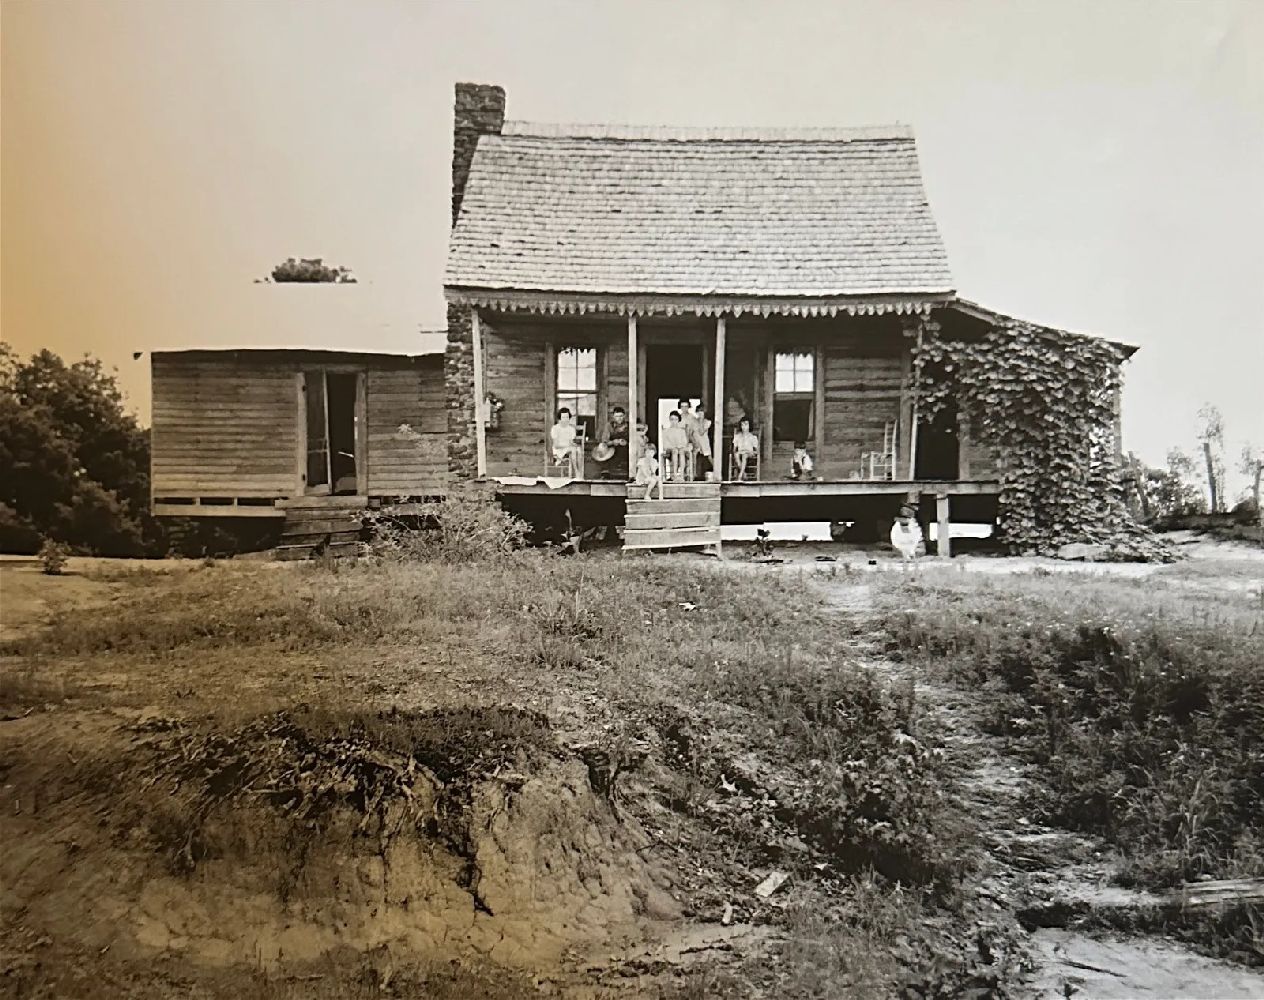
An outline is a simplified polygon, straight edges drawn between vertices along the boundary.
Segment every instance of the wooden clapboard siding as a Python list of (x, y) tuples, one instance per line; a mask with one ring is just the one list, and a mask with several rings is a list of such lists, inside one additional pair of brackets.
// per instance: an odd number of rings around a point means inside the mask
[(256, 361), (233, 355), (186, 357), (158, 354), (152, 358), (153, 409), (151, 447), (152, 492), (154, 496), (206, 495), (241, 496), (288, 496), (296, 490), (298, 449), (297, 392), (295, 367), (278, 360)]
[(885, 425), (897, 425), (900, 415), (904, 376), (901, 344), (896, 340), (881, 341), (853, 336), (841, 338), (824, 346), (824, 433), (823, 454), (816, 457), (816, 475), (828, 479), (846, 479), (861, 472), (861, 453), (882, 449)]
[(447, 420), (441, 357), (432, 357), (393, 367), (370, 367), (366, 373), (367, 449), (368, 491), (370, 495), (430, 495), (442, 492), (447, 478)]
[(293, 350), (156, 353), (153, 357), (152, 492), (155, 497), (291, 497), (302, 494), (301, 474), (306, 459), (300, 373), (324, 368), (365, 374), (365, 434), (362, 439), (367, 489), (372, 495), (425, 495), (442, 491), (446, 482), (447, 421), (441, 356), (411, 357)]

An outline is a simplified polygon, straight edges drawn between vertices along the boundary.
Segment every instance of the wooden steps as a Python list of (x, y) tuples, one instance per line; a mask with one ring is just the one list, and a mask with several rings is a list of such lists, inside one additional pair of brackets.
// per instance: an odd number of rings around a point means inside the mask
[(721, 511), (720, 483), (669, 483), (663, 485), (661, 493), (656, 489), (651, 500), (640, 499), (643, 494), (634, 486), (630, 487), (630, 496), (626, 503), (624, 549), (664, 549), (694, 547), (719, 546)]
[(365, 497), (300, 497), (282, 502), (285, 520), (276, 554), (276, 559), (289, 561), (306, 559), (325, 554), (336, 556), (358, 554), (362, 528), (361, 516), (366, 504)]

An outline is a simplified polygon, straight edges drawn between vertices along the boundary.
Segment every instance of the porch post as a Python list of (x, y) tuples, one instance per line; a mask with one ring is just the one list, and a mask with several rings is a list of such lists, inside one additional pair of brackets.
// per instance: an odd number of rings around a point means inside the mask
[(476, 447), (476, 474), (479, 479), (485, 477), (487, 470), (486, 427), (486, 393), (481, 326), (479, 315), (476, 308), (471, 307), (471, 317), (474, 393), (474, 408)]
[(913, 395), (911, 408), (910, 429), (910, 438), (907, 479), (911, 481), (915, 479), (918, 438), (918, 394), (920, 389), (921, 351), (923, 340), (924, 321), (919, 321), (917, 326), (916, 341), (917, 356), (913, 366), (912, 385), (912, 391)]
[(776, 346), (769, 340), (766, 350), (760, 435), (761, 443), (761, 457), (760, 472), (761, 478), (767, 479), (773, 455), (773, 423), (775, 399), (774, 394), (775, 378)]
[(718, 482), (724, 480), (724, 462), (723, 447), (724, 421), (726, 410), (724, 376), (726, 353), (726, 318), (721, 314), (716, 321), (714, 364), (714, 394), (715, 402), (712, 414), (714, 444), (713, 442), (712, 462)]
[(630, 477), (634, 475), (638, 457), (639, 436), (637, 432), (639, 401), (639, 384), (637, 328), (637, 318), (635, 314), (629, 313), (627, 321), (628, 377), (628, 419), (631, 430), (628, 451), (629, 471)]
[(936, 497), (937, 529), (938, 540), (937, 545), (938, 555), (946, 558), (951, 556), (950, 525), (950, 498), (948, 493), (939, 493)]

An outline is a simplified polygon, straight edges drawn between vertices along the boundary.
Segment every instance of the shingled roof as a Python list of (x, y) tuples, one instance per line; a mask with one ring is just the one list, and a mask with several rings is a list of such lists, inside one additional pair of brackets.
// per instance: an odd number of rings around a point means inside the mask
[(458, 219), (451, 235), (445, 283), (451, 288), (607, 295), (809, 298), (920, 297), (945, 296), (953, 290), (945, 250), (924, 193), (913, 134), (907, 127), (789, 130), (631, 128), (604, 126), (552, 126), (507, 122), (501, 134), (479, 137)]

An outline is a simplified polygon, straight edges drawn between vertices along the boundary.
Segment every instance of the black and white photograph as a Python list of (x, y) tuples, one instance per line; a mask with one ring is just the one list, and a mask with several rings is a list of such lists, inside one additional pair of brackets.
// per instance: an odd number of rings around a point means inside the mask
[(1264, 1), (1203, 0), (0, 0), (0, 996), (23, 1000), (1264, 1000)]

